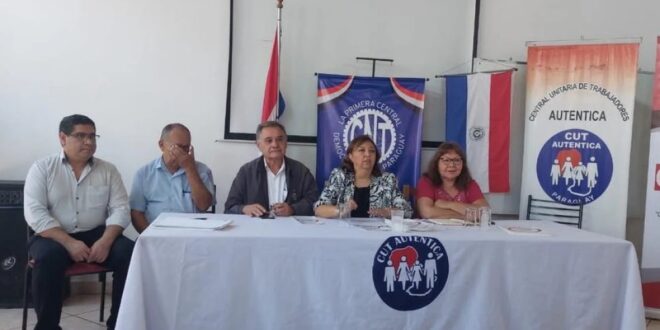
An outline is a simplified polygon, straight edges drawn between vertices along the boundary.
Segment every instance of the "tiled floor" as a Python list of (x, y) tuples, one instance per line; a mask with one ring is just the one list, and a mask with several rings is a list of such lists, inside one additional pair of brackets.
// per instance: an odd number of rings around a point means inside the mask
[[(65, 300), (60, 324), (63, 329), (79, 330), (106, 329), (105, 322), (99, 322), (100, 299), (100, 295), (80, 295), (73, 296)], [(8, 330), (21, 329), (22, 315), (22, 309), (0, 309), (0, 330)], [(28, 329), (32, 329), (36, 322), (36, 316), (33, 309), (28, 310)], [(105, 303), (104, 321), (109, 316), (110, 302), (110, 297), (107, 295)]]
[(647, 325), (646, 329), (649, 330), (660, 330), (660, 320), (647, 320)]
[[(105, 329), (105, 323), (99, 322), (100, 299), (99, 295), (79, 295), (68, 298), (64, 303), (63, 312), (60, 325), (63, 329), (72, 330), (88, 330)], [(0, 309), (0, 330), (10, 330), (21, 329), (22, 309)], [(647, 330), (660, 330), (660, 320), (647, 320)], [(28, 313), (28, 329), (32, 329), (37, 320), (33, 310), (31, 308)], [(109, 314), (110, 300), (109, 296), (106, 297), (104, 318), (107, 319)]]

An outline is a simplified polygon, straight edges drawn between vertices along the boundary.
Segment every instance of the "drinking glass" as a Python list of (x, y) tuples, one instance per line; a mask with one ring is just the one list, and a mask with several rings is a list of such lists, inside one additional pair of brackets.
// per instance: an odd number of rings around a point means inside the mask
[(391, 218), (391, 227), (392, 231), (404, 232), (408, 231), (405, 229), (407, 229), (404, 222), (404, 216), (405, 214), (403, 210), (396, 209), (392, 209), (390, 212)]
[(468, 207), (467, 209), (466, 207), (465, 220), (465, 225), (468, 226), (474, 226), (478, 225), (478, 220), (479, 218), (478, 213), (478, 209), (473, 207)]
[(350, 209), (348, 203), (338, 203), (337, 207), (338, 209), (338, 219), (340, 219), (349, 218), (351, 210)]
[(479, 219), (481, 227), (482, 228), (487, 228), (490, 226), (491, 220), (491, 208), (486, 206), (479, 208)]
[(268, 217), (270, 218), (274, 218), (275, 216), (274, 204), (271, 204), (268, 211), (269, 213)]

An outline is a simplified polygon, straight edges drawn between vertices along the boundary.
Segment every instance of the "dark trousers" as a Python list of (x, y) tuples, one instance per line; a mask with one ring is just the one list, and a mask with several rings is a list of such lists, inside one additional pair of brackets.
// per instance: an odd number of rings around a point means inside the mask
[[(53, 240), (36, 235), (31, 238), (29, 245), (29, 255), (35, 262), (32, 275), (32, 290), (34, 306), (38, 321), (34, 329), (60, 329), (59, 324), (63, 300), (64, 274), (67, 267), (73, 262), (64, 246)], [(110, 315), (107, 321), (108, 327), (114, 327), (115, 324), (132, 252), (135, 243), (121, 234), (113, 243), (106, 261), (101, 264), (113, 270), (112, 305)], [(105, 226), (101, 226), (89, 231), (69, 234), (74, 238), (83, 242), (90, 247), (102, 236), (105, 230)]]

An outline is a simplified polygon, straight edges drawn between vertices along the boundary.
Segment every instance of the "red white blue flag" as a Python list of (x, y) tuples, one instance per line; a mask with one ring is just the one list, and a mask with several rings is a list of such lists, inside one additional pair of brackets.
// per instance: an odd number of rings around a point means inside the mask
[(511, 85), (512, 71), (491, 74), (481, 73), (476, 74), (452, 76), (446, 78), (446, 140), (459, 143), (466, 153), (467, 161), (472, 177), (480, 186), (483, 192), (506, 192), (510, 191), (509, 178), (510, 115), (511, 105)]
[(279, 119), (285, 108), (285, 104), (279, 86), (279, 33), (276, 31), (272, 49), (270, 62), (267, 76), (264, 94), (262, 110), (261, 122)]

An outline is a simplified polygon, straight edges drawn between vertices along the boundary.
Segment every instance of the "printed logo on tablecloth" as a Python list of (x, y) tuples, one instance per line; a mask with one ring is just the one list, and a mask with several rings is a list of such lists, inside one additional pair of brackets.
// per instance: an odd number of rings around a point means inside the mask
[(387, 239), (378, 250), (374, 258), (372, 273), (375, 289), (382, 300), (391, 308), (402, 311), (407, 311), (419, 309), (428, 305), (438, 296), (446, 284), (449, 270), (449, 265), (446, 251), (440, 241), (433, 237), (413, 236), (395, 236)]
[(571, 205), (588, 204), (599, 198), (607, 188), (612, 178), (613, 164), (611, 153), (603, 140), (592, 132), (580, 129), (568, 129), (560, 132), (551, 137), (542, 147), (537, 160), (537, 177), (542, 188), (552, 199), (561, 203)]

